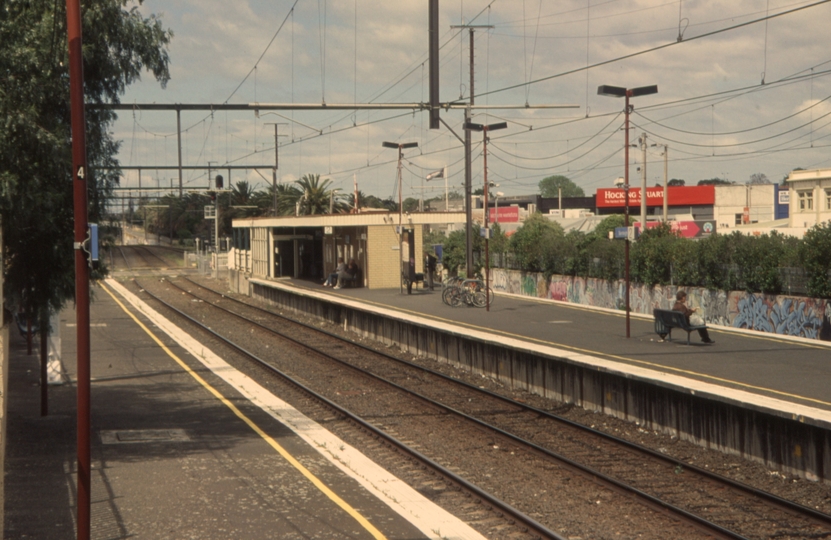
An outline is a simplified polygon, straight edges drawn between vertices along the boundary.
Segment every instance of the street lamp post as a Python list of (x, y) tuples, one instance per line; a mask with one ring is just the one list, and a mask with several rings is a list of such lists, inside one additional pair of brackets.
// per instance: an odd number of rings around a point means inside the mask
[(507, 123), (503, 122), (489, 125), (476, 124), (467, 121), (464, 125), (464, 129), (468, 131), (483, 131), (483, 137), (484, 178), (484, 191), (483, 195), (484, 201), (484, 217), (485, 239), (485, 256), (486, 262), (485, 266), (486, 282), (486, 311), (489, 311), (490, 298), (489, 275), (490, 260), (489, 259), (489, 239), (490, 235), (489, 222), (489, 185), (487, 177), (487, 144), (489, 131), (503, 129), (507, 128)]
[[(626, 89), (628, 88), (606, 85), (600, 85), (598, 89), (598, 95), (625, 98), (625, 147), (624, 188), (625, 195), (624, 224), (628, 232), (629, 224), (629, 117), (632, 110), (630, 103), (630, 98), (645, 95), (656, 94), (658, 90), (657, 85), (648, 86)], [(630, 241), (627, 235), (625, 242), (625, 305), (626, 337), (630, 338)], [(642, 197), (647, 196), (643, 192)]]
[(399, 243), (400, 269), (401, 273), (399, 286), (400, 294), (403, 294), (404, 259), (403, 248), (403, 208), (402, 185), (402, 167), (403, 149), (417, 147), (418, 142), (403, 143), (383, 142), (381, 147), (398, 149), (398, 159), (397, 172), (398, 182), (399, 204), (399, 222), (398, 229)]

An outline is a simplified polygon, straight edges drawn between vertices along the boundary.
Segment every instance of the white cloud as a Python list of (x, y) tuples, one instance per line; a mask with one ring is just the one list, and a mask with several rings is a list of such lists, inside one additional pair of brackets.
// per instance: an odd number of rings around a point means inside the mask
[[(794, 167), (823, 161), (831, 129), (820, 117), (828, 103), (814, 109), (814, 127), (775, 137), (811, 119), (806, 115), (761, 128), (831, 94), (828, 74), (786, 85), (775, 84), (781, 78), (829, 69), (825, 23), (831, 14), (831, 6), (816, 7), (762, 23), (698, 40), (695, 36), (766, 15), (767, 1), (688, 0), (682, 4), (683, 42), (675, 42), (679, 32), (679, 3), (650, 0), (615, 1), (592, 6), (587, 22), (585, 0), (553, 3), (512, 0), (496, 1), (488, 12), (486, 0), (468, 0), (461, 5), (442, 2), (441, 98), (447, 102), (468, 91), (468, 36), (449, 26), (471, 21), (496, 27), (476, 30), (476, 88), (478, 104), (580, 104), (580, 110), (496, 110), (477, 113), (477, 120), (506, 118), (512, 127), (494, 136), (494, 156), (489, 162), (490, 174), (504, 179), (501, 190), (508, 194), (535, 192), (542, 176), (565, 173), (590, 190), (602, 186), (621, 175), (622, 117), (609, 127), (610, 115), (623, 109), (623, 101), (596, 95), (598, 84), (626, 86), (659, 85), (659, 95), (634, 99), (633, 123), (654, 132), (653, 142), (670, 144), (670, 175), (691, 182), (720, 175), (741, 182), (757, 171), (777, 180)], [(235, 102), (351, 103), (357, 101), (418, 102), (427, 99), (427, 2), (388, 2), (361, 0), (357, 2), (300, 2), (252, 75), (247, 76), (294, 2), (145, 0), (142, 12), (165, 11), (164, 22), (176, 32), (170, 48), (172, 80), (164, 92), (148, 77), (127, 91), (124, 102), (223, 102), (248, 77), (231, 99)], [(425, 115), (394, 111), (330, 111), (281, 113), (302, 123), (282, 126), (280, 174), (296, 178), (306, 173), (331, 174), (336, 186), (351, 189), (353, 173), (357, 174), (362, 191), (383, 197), (392, 196), (396, 153), (381, 148), (381, 141), (416, 140), (421, 147), (408, 155), (408, 169), (418, 174), (449, 164), (454, 181), (461, 181), (461, 152), (457, 139), (446, 130), (428, 131)], [(260, 164), (273, 162), (273, 127), (263, 124), (284, 119), (247, 113), (182, 113), (183, 126), (193, 126), (184, 137), (186, 163), (201, 164), (209, 161)], [(158, 134), (175, 133), (175, 114), (144, 113), (137, 128), (130, 113), (122, 113), (115, 133), (124, 139), (122, 162), (162, 160)], [(584, 71), (585, 65), (611, 60), (666, 44), (672, 46)], [(462, 111), (452, 110), (441, 115), (461, 136)], [(753, 91), (703, 99), (699, 97), (755, 85)], [(550, 80), (503, 92), (499, 89), (550, 76)], [(794, 7), (781, 0), (768, 6), (770, 14)], [(481, 180), (480, 140), (475, 153), (474, 175)], [(262, 177), (249, 171), (245, 178), (252, 182)], [(303, 123), (325, 132), (321, 137)], [(326, 5), (325, 26), (319, 9)], [(170, 155), (171, 138), (163, 137)], [(665, 126), (650, 125), (644, 116)], [(758, 88), (764, 71), (765, 87)]]

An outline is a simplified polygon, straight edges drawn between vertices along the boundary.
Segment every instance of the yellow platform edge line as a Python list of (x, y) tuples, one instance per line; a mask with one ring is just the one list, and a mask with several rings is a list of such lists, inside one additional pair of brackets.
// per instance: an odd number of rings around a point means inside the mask
[(119, 300), (111, 290), (103, 284), (99, 284), (113, 299), (124, 312), (128, 314), (140, 328), (156, 342), (161, 349), (210, 393), (226, 406), (268, 444), (273, 448), (321, 492), (360, 524), (374, 538), (380, 540), (386, 540), (386, 537), (355, 509), (335, 493), (296, 459), (284, 448), (241, 411), (222, 394), (195, 372), (171, 350)]

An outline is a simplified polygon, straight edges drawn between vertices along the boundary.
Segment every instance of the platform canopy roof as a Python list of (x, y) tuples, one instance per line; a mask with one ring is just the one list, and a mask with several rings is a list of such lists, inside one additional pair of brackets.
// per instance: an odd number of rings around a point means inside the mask
[[(399, 225), (399, 214), (390, 212), (360, 212), (358, 213), (328, 214), (293, 216), (262, 217), (233, 219), (233, 228), (268, 227), (317, 227), (330, 226), (341, 227)], [(466, 217), (464, 212), (414, 212), (404, 214), (400, 216), (402, 226), (421, 225), (433, 225), (462, 224), (466, 223)]]

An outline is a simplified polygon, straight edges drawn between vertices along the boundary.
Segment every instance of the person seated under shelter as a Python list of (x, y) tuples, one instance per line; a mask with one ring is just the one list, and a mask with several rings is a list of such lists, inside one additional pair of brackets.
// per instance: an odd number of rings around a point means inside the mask
[(338, 260), (338, 264), (334, 272), (330, 274), (324, 283), (323, 287), (331, 287), (335, 286), (337, 280), (340, 273), (346, 269), (346, 265), (343, 258), (339, 256)]
[(357, 264), (354, 259), (350, 259), (349, 263), (346, 266), (343, 271), (339, 272), (337, 278), (337, 283), (334, 289), (342, 289), (346, 280), (352, 280), (356, 279), (359, 269)]

